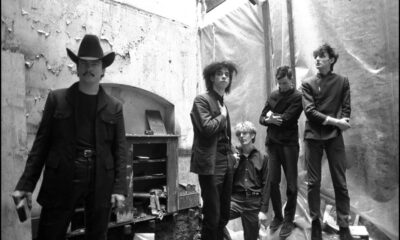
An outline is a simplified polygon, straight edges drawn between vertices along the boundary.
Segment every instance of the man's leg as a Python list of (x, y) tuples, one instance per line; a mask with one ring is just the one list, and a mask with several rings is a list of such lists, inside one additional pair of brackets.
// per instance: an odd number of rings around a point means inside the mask
[(280, 236), (285, 238), (289, 236), (294, 228), (295, 227), (293, 222), (296, 210), (297, 200), (297, 192), (298, 194), (297, 185), (297, 178), (298, 174), (297, 167), (299, 148), (298, 146), (286, 146), (282, 145), (283, 152), (282, 150), (283, 157), (282, 158), (282, 165), (285, 173), (287, 185), (286, 191), (287, 201), (284, 212), (284, 220), (283, 225), (280, 232)]
[[(67, 229), (74, 213), (75, 209), (78, 204), (83, 198), (84, 194), (87, 189), (88, 184), (86, 175), (87, 170), (86, 166), (83, 166), (76, 163), (76, 166), (74, 170), (74, 175), (72, 194), (69, 198), (68, 205), (59, 207), (48, 207), (44, 206), (41, 211), (38, 229), (38, 240), (46, 240), (61, 239), (65, 239)], [(76, 160), (79, 164), (81, 159)]]
[[(233, 193), (232, 196), (230, 207), (231, 205), (230, 212), (230, 216), (229, 218), (230, 220), (235, 219), (241, 216), (242, 211), (241, 206), (240, 207), (242, 201), (240, 197), (236, 197)], [(231, 240), (230, 234), (229, 233), (226, 227), (224, 229), (224, 240)]]
[(251, 197), (246, 200), (244, 208), (241, 217), (244, 233), (244, 240), (258, 240), (259, 230), (258, 214), (260, 211), (260, 206), (261, 198), (259, 197)]
[(305, 140), (305, 159), (307, 166), (307, 171), (308, 193), (308, 201), (310, 212), (310, 216), (312, 220), (316, 220), (321, 218), (320, 205), (320, 195), (321, 173), (321, 164), (323, 152), (323, 144), (321, 141), (311, 140)]
[(312, 225), (311, 240), (322, 240), (322, 233), (320, 219), (321, 219), (320, 202), (320, 195), (321, 173), (321, 163), (323, 152), (323, 141), (309, 140), (305, 140), (305, 159), (307, 166), (308, 197), (308, 203), (310, 212), (310, 216), (312, 220)]
[(350, 234), (349, 230), (350, 210), (350, 200), (347, 187), (346, 178), (346, 161), (345, 148), (342, 135), (339, 136), (327, 142), (326, 148), (328, 161), (333, 184), (335, 193), (336, 208), (337, 216), (337, 223), (340, 228), (339, 234), (341, 239), (353, 239)]
[(269, 180), (270, 188), (270, 197), (274, 213), (274, 218), (269, 226), (272, 231), (276, 231), (279, 227), (283, 221), (282, 208), (281, 196), (280, 192), (281, 170), (281, 162), (280, 158), (281, 156), (280, 149), (279, 145), (275, 144), (271, 144), (267, 146), (268, 154), (270, 158), (268, 162), (269, 173), (270, 181)]
[(223, 230), (229, 221), (230, 217), (231, 205), (231, 197), (233, 181), (233, 171), (229, 169), (228, 170), (225, 175), (221, 177), (219, 176), (216, 177), (217, 181), (217, 185), (220, 197), (220, 216), (218, 232), (218, 239), (223, 239)]
[[(108, 225), (110, 217), (111, 209), (111, 205), (102, 207), (96, 207), (93, 205), (94, 201), (94, 192), (91, 192), (86, 199), (85, 207), (86, 237), (87, 240), (106, 240), (107, 238)], [(110, 198), (111, 201), (111, 195)]]
[(202, 239), (217, 240), (217, 232), (220, 216), (220, 198), (218, 190), (216, 184), (215, 175), (199, 175), (199, 182), (201, 190), (201, 195), (203, 202), (202, 212), (203, 216), (202, 225), (202, 231), (201, 233)]
[(72, 217), (73, 213), (74, 213), (74, 209), (65, 209), (55, 208), (43, 207), (41, 211), (38, 229), (38, 235), (37, 240), (42, 240), (65, 239), (67, 229)]
[(297, 200), (297, 192), (298, 194), (297, 184), (298, 170), (297, 166), (299, 151), (299, 146), (282, 146), (283, 150), (283, 158), (282, 165), (284, 170), (287, 183), (287, 188), (286, 193), (287, 197), (287, 201), (284, 212), (284, 217), (285, 221), (293, 222), (296, 210)]

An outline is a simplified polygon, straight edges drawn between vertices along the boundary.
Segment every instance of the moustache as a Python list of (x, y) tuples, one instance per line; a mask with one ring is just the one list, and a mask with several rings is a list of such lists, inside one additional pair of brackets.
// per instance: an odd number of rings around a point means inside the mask
[(83, 73), (83, 76), (87, 76), (85, 75), (89, 74), (93, 77), (96, 75), (91, 72), (87, 71), (88, 72)]

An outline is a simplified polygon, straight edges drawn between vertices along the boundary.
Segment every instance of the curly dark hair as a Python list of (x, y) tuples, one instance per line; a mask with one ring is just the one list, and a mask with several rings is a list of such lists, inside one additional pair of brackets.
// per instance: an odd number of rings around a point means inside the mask
[(292, 71), (290, 67), (286, 65), (282, 66), (281, 66), (277, 68), (275, 76), (277, 80), (278, 80), (285, 77), (286, 75), (289, 80), (293, 79), (292, 78)]
[(205, 81), (207, 90), (210, 91), (213, 89), (213, 82), (211, 81), (212, 77), (216, 74), (216, 72), (222, 69), (223, 68), (227, 68), (229, 72), (229, 84), (227, 88), (225, 89), (225, 93), (229, 93), (231, 85), (233, 73), (237, 74), (237, 68), (235, 64), (229, 61), (222, 61), (220, 62), (214, 62), (206, 66), (203, 71), (203, 77)]
[(320, 46), (315, 50), (314, 49), (313, 55), (314, 59), (318, 56), (322, 57), (323, 56), (327, 53), (329, 58), (331, 59), (332, 57), (334, 60), (334, 61), (331, 65), (331, 69), (329, 70), (333, 71), (334, 64), (337, 62), (339, 55), (335, 52), (334, 48), (331, 47), (328, 43), (324, 43), (324, 44)]

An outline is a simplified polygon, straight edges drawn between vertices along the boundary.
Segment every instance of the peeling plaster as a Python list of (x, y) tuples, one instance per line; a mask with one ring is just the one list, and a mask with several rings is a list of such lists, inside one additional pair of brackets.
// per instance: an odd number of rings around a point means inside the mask
[(45, 36), (47, 38), (50, 34), (50, 32), (46, 32), (43, 30), (40, 29), (36, 31), (38, 32), (38, 33)]
[(113, 45), (110, 40), (106, 37), (101, 36), (100, 39), (101, 40), (109, 44), (112, 49), (112, 47)]

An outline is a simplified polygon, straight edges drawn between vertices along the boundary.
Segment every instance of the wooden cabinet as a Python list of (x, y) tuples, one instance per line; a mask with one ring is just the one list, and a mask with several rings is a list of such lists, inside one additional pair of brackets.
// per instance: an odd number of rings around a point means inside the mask
[(127, 210), (133, 212), (133, 221), (138, 221), (146, 215), (152, 215), (149, 211), (150, 198), (145, 196), (150, 196), (150, 191), (154, 189), (162, 191), (164, 193), (159, 199), (160, 203), (166, 209), (166, 213), (177, 212), (177, 190), (178, 186), (177, 177), (178, 171), (177, 158), (177, 152), (178, 136), (174, 135), (132, 135), (127, 137), (129, 153), (129, 157), (127, 169), (128, 193), (128, 197), (125, 204), (132, 208)]

